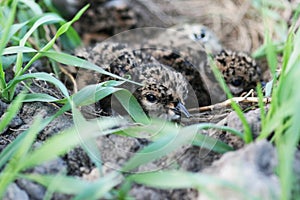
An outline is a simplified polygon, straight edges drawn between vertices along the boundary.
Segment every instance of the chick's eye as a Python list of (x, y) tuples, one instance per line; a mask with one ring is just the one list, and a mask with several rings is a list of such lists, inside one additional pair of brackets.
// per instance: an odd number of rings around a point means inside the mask
[(152, 94), (148, 94), (147, 93), (146, 98), (149, 102), (153, 103), (158, 99)]
[(197, 40), (203, 40), (206, 36), (206, 34), (205, 30), (201, 30), (201, 33), (199, 34), (194, 33), (193, 35), (196, 41)]
[(205, 38), (206, 37), (206, 33), (205, 30), (201, 30), (200, 38)]
[(234, 79), (231, 83), (232, 85), (236, 87), (241, 85), (242, 83), (242, 79), (240, 78), (236, 78), (238, 79)]

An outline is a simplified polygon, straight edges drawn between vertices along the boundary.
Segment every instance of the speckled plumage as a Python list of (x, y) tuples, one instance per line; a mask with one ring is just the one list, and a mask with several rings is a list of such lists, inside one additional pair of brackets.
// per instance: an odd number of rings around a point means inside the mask
[[(128, 75), (134, 80), (152, 86), (147, 88), (134, 89), (135, 95), (147, 112), (159, 110), (160, 114), (151, 114), (154, 116), (159, 116), (168, 113), (169, 106), (167, 102), (171, 102), (175, 99), (183, 103), (187, 97), (194, 93), (198, 102), (194, 106), (202, 106), (207, 105), (225, 100), (226, 96), (215, 79), (208, 63), (208, 57), (206, 52), (221, 50), (213, 57), (232, 93), (236, 96), (255, 87), (256, 83), (260, 81), (260, 68), (252, 58), (245, 53), (222, 50), (217, 38), (208, 29), (204, 29), (202, 25), (189, 25), (185, 25), (184, 28), (177, 27), (173, 29), (158, 30), (152, 29), (144, 30), (144, 32), (137, 31), (125, 36), (121, 34), (114, 37), (110, 40), (118, 42), (106, 42), (97, 44), (93, 47), (89, 47), (77, 52), (77, 55), (85, 58), (106, 70), (117, 75), (124, 77)], [(142, 90), (151, 90), (160, 99), (164, 99), (158, 104), (149, 105), (143, 98), (142, 94), (147, 94)], [(201, 40), (194, 40), (189, 36), (193, 36), (193, 30), (201, 30), (196, 35), (206, 30), (211, 35), (207, 37), (213, 41), (206, 40), (206, 44)], [(79, 81), (79, 85), (86, 85), (93, 81), (103, 81), (112, 79), (108, 76), (96, 77), (93, 73), (92, 77), (86, 77)], [(172, 94), (172, 98), (165, 100), (165, 96)], [(190, 85), (189, 94), (184, 94), (188, 90), (186, 85)], [(144, 35), (149, 36), (150, 40), (143, 39)], [(153, 87), (158, 84), (164, 85), (164, 87)], [(147, 73), (151, 76), (147, 78)], [(188, 27), (192, 29), (187, 31)], [(215, 44), (210, 48), (209, 46)]]
[(155, 59), (164, 64), (171, 67), (178, 72), (184, 75), (193, 89), (197, 98), (199, 106), (202, 106), (211, 104), (211, 99), (208, 87), (209, 87), (207, 79), (203, 80), (209, 68), (207, 65), (207, 52), (216, 52), (221, 50), (221, 46), (216, 36), (205, 26), (198, 24), (191, 24), (189, 25), (185, 24), (172, 27), (169, 29), (154, 29), (147, 31), (153, 34), (147, 33), (147, 40), (143, 40), (139, 43), (134, 45), (136, 49), (142, 49), (142, 51), (154, 57)]
[(236, 52), (228, 50), (223, 50), (215, 56), (214, 55), (214, 60), (219, 69), (223, 75), (224, 78), (233, 95), (239, 95), (243, 92), (245, 92), (255, 87), (260, 80), (261, 82), (261, 69), (257, 64), (255, 60), (245, 53), (241, 52)]
[[(94, 48), (89, 47), (78, 50), (76, 54), (80, 56), (110, 72), (122, 77), (131, 77), (131, 80), (143, 84), (143, 87), (132, 84), (125, 88), (131, 90), (146, 112), (148, 114), (153, 117), (159, 117), (176, 121), (180, 118), (180, 112), (187, 112), (179, 106), (183, 106), (188, 94), (188, 83), (183, 75), (158, 62), (154, 58), (139, 51), (132, 51), (126, 44), (114, 43), (98, 43)], [(83, 86), (89, 84), (113, 79), (111, 76), (100, 76), (89, 71), (80, 71), (78, 75), (79, 85)]]
[(184, 24), (167, 29), (154, 38), (151, 39), (141, 44), (141, 48), (146, 52), (154, 57), (159, 61), (171, 67), (185, 76), (191, 85), (197, 97), (200, 106), (225, 100), (226, 96), (219, 85), (212, 72), (208, 62), (207, 53), (211, 53), (213, 58), (222, 74), (234, 97), (255, 87), (260, 80), (261, 76), (261, 71), (255, 60), (245, 53), (232, 51), (228, 50), (224, 50), (218, 39), (213, 32), (206, 27), (200, 24)]

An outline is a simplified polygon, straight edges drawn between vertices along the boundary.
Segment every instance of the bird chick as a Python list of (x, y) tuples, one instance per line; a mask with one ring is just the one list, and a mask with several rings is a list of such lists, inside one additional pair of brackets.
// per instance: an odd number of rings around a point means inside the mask
[(133, 93), (140, 103), (146, 112), (148, 114), (153, 117), (158, 117), (166, 119), (173, 121), (179, 121), (182, 112), (186, 117), (190, 116), (187, 110), (184, 105), (188, 95), (188, 84), (185, 78), (179, 73), (174, 71), (168, 67), (162, 64), (154, 63), (148, 64), (143, 64), (137, 67), (133, 68), (130, 74), (132, 74), (132, 80), (143, 84), (144, 86), (137, 88), (134, 93)]
[[(131, 77), (131, 80), (141, 83), (144, 86), (139, 86), (135, 84), (127, 83), (125, 88), (130, 90), (137, 99), (146, 113), (152, 117), (158, 117), (174, 121), (179, 121), (182, 113), (189, 117), (189, 114), (184, 104), (188, 94), (188, 83), (183, 75), (160, 63), (150, 56), (146, 55), (139, 51), (132, 51), (126, 44), (116, 43), (98, 43), (92, 48), (84, 48), (77, 51), (77, 56), (80, 56), (110, 72), (122, 77)], [(95, 79), (95, 74), (86, 72), (78, 74), (78, 78), (86, 81), (88, 80)], [(97, 76), (98, 82), (115, 79), (109, 76)], [(84, 82), (85, 86), (90, 83)], [(105, 107), (106, 105), (101, 105)]]
[(197, 42), (201, 45), (202, 45), (206, 52), (215, 54), (216, 53), (221, 51), (222, 50), (222, 46), (217, 36), (207, 27), (201, 24), (193, 23), (190, 24), (189, 23), (183, 24), (182, 24), (171, 27), (171, 29), (180, 32), (178, 33), (186, 36), (190, 39)]
[(223, 76), (225, 81), (227, 84), (232, 94), (235, 96), (239, 95), (243, 92), (249, 91), (251, 89), (256, 87), (257, 83), (261, 81), (261, 69), (257, 64), (255, 60), (245, 53), (241, 52), (237, 52), (229, 50), (222, 50), (221, 52), (214, 56), (214, 60), (216, 64)]
[[(204, 29), (203, 25), (194, 25), (190, 25), (172, 27), (169, 29), (153, 29), (148, 31), (153, 33), (148, 40), (142, 42), (134, 47), (137, 49), (141, 49), (144, 53), (152, 56), (161, 63), (171, 67), (176, 71), (182, 74), (186, 78), (193, 89), (197, 98), (199, 106), (211, 105), (211, 101), (207, 86), (203, 79), (203, 74), (201, 74), (201, 68), (205, 68), (207, 65), (207, 58), (206, 47), (209, 48), (214, 47), (213, 43), (216, 43), (214, 51), (221, 49), (218, 39), (214, 36), (212, 32), (207, 29)], [(192, 30), (188, 31), (188, 27), (191, 27), (195, 29), (195, 35), (200, 34), (200, 35), (196, 37), (204, 37), (196, 41), (192, 33)], [(202, 36), (201, 36), (201, 29), (202, 31)]]

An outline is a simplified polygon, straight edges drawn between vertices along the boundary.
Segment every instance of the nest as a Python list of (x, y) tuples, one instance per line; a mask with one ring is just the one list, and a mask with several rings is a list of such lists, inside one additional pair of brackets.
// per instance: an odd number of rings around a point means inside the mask
[[(172, 17), (172, 23), (175, 24), (186, 22), (194, 22), (204, 24), (214, 31), (219, 38), (225, 48), (247, 52), (252, 52), (262, 45), (266, 27), (267, 27), (272, 34), (272, 38), (275, 39), (281, 37), (277, 34), (276, 25), (276, 21), (272, 20), (267, 20), (262, 18), (262, 12), (253, 7), (252, 1), (238, 0), (217, 0), (213, 1), (199, 0), (172, 0), (174, 1), (166, 0), (153, 0), (160, 5), (160, 9), (168, 15)], [(278, 8), (272, 7), (269, 8), (280, 14), (280, 19), (288, 22), (290, 21), (297, 4), (298, 0), (292, 3), (292, 4), (285, 0), (278, 0), (281, 5)]]

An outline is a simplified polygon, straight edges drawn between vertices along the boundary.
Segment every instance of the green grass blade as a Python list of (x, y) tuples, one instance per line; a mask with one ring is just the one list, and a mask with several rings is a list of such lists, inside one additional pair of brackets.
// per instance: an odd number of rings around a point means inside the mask
[(82, 42), (81, 43), (81, 39), (80, 37), (76, 31), (73, 27), (70, 27), (68, 31), (67, 30), (66, 35), (62, 35), (61, 38), (62, 38), (61, 41), (63, 48), (68, 50), (72, 50), (79, 46)]
[[(285, 53), (288, 54), (285, 56), (289, 58), (288, 59), (286, 58), (288, 60), (286, 64), (286, 68), (283, 68), (284, 71), (282, 72), (286, 74), (290, 72), (290, 71), (299, 61), (300, 57), (299, 53), (300, 51), (300, 47), (299, 47), (295, 44), (300, 44), (300, 33), (298, 30), (295, 36), (294, 41), (287, 41), (287, 45)], [(294, 45), (294, 48), (292, 53), (289, 52), (290, 49), (289, 49), (291, 45)], [(290, 35), (293, 35), (292, 32)], [(289, 36), (291, 37), (293, 36)]]
[(230, 189), (240, 194), (245, 198), (242, 199), (247, 199), (251, 200), (256, 199), (254, 196), (238, 186), (234, 183), (224, 180), (215, 177), (215, 176), (198, 173), (193, 173), (184, 171), (172, 170), (167, 171), (161, 171), (142, 173), (131, 175), (126, 179), (134, 182), (151, 187), (163, 189), (176, 189), (191, 188), (195, 188), (209, 196), (210, 196), (210, 199), (223, 199), (212, 191), (206, 190), (207, 186), (212, 184), (221, 187), (225, 189)]
[[(100, 87), (107, 84), (110, 85), (110, 83), (105, 82), (100, 84), (94, 85), (89, 85), (85, 87), (78, 92), (72, 95), (71, 98), (75, 105), (78, 106), (82, 106), (89, 105), (98, 101), (110, 95), (119, 90), (118, 88), (110, 87)], [(71, 109), (71, 106), (67, 99), (62, 99), (57, 101), (57, 102), (65, 104), (60, 110), (61, 113), (65, 112)], [(116, 84), (117, 85), (121, 83), (122, 82), (116, 81), (112, 81), (114, 82), (112, 85)]]
[(25, 44), (28, 39), (33, 33), (35, 31), (42, 25), (46, 24), (50, 24), (57, 23), (63, 21), (63, 18), (54, 13), (47, 13), (43, 14), (37, 18), (35, 19), (37, 19), (30, 29), (29, 29), (21, 40), (20, 42), (20, 46), (25, 46)]
[(22, 100), (23, 100), (25, 95), (23, 94), (21, 94), (16, 97), (16, 98), (9, 106), (7, 110), (3, 115), (1, 118), (0, 129), (0, 133), (1, 135), (3, 131), (7, 126), (10, 122), (16, 115), (19, 111), (22, 104)]
[(263, 95), (261, 84), (258, 84), (256, 88), (256, 89), (258, 96), (258, 101), (259, 99), (258, 103), (260, 111), (261, 127), (261, 129), (265, 129), (264, 128), (266, 121), (266, 116), (265, 105), (263, 101), (264, 96)]
[(65, 53), (52, 51), (48, 51), (46, 52), (41, 52), (42, 55), (54, 60), (60, 63), (67, 65), (78, 67), (85, 69), (92, 70), (102, 74), (110, 76), (117, 79), (133, 83), (141, 86), (143, 85), (133, 81), (131, 81), (127, 79), (108, 72), (104, 70), (100, 67), (83, 59)]
[(19, 2), (21, 2), (26, 5), (29, 9), (31, 9), (33, 13), (37, 15), (41, 15), (43, 12), (40, 6), (34, 1), (28, 0), (30, 1), (26, 0), (19, 0)]
[(293, 50), (293, 45), (294, 35), (292, 31), (294, 30), (291, 27), (290, 32), (291, 30), (290, 34), (288, 34), (287, 40), (285, 44), (283, 52), (283, 56), (282, 71), (286, 71), (287, 66), (289, 59), (291, 56), (291, 54)]
[[(146, 185), (152, 187), (167, 189), (171, 189), (190, 188), (196, 188), (197, 183), (196, 182), (195, 177), (194, 179), (195, 174), (188, 172), (181, 171), (177, 171), (173, 170), (175, 171), (166, 171), (152, 172), (142, 173), (131, 175), (128, 178), (128, 179), (137, 183), (140, 184)], [(211, 177), (203, 175), (201, 179), (202, 183), (202, 187), (206, 187), (204, 186), (209, 183), (213, 183), (214, 181)]]
[(26, 134), (25, 135), (23, 139), (19, 144), (19, 145), (15, 151), (14, 151), (12, 156), (5, 168), (0, 175), (0, 186), (1, 184), (0, 191), (0, 198), (3, 196), (8, 185), (16, 179), (17, 175), (22, 168), (21, 164), (25, 156), (31, 147), (32, 144), (37, 135), (40, 130), (39, 128), (40, 124), (40, 118), (37, 118), (29, 129), (29, 130), (22, 133), (22, 134)]
[(299, 49), (300, 41), (300, 31), (298, 30), (295, 35), (293, 25), (285, 43), (283, 57), (281, 74), (273, 89), (271, 105), (267, 115), (265, 125), (262, 130), (261, 134), (258, 138), (265, 138), (272, 134), (273, 134), (272, 141), (275, 141), (275, 144), (278, 154), (279, 163), (277, 168), (277, 172), (281, 186), (281, 199), (283, 200), (292, 198), (292, 191), (294, 187), (293, 164), (294, 154), (296, 149), (299, 144), (300, 134), (299, 127), (300, 115), (298, 109), (294, 109), (300, 104), (299, 82), (300, 70), (300, 47)]
[(278, 87), (278, 90), (286, 90), (287, 87), (290, 91), (289, 95), (284, 96), (280, 96), (282, 102), (291, 101), (286, 104), (292, 107), (292, 113), (288, 116), (286, 118), (282, 118), (279, 128), (276, 131), (275, 143), (277, 147), (279, 158), (278, 172), (280, 180), (282, 190), (281, 191), (281, 199), (290, 199), (292, 196), (292, 191), (295, 186), (293, 182), (294, 180), (293, 168), (294, 168), (293, 164), (295, 151), (296, 151), (299, 144), (300, 138), (299, 124), (300, 118), (300, 114), (298, 110), (293, 107), (300, 104), (300, 95), (299, 91), (298, 84), (294, 84), (299, 80), (300, 72), (300, 48), (295, 46), (300, 45), (300, 31), (298, 30), (295, 37), (294, 43), (295, 47), (293, 50), (292, 55), (298, 54), (298, 59), (294, 60), (290, 58), (287, 65), (288, 66), (282, 73), (281, 87)]
[(7, 21), (7, 23), (2, 33), (0, 41), (0, 55), (2, 55), (3, 50), (7, 44), (9, 40), (9, 36), (10, 34), (11, 28), (13, 24), (16, 12), (17, 5), (18, 1), (17, 0), (13, 0), (10, 8), (10, 12)]
[(209, 149), (215, 152), (220, 153), (225, 153), (234, 149), (225, 143), (211, 137), (206, 136), (202, 134), (196, 134), (196, 135), (192, 143), (194, 146), (198, 146), (202, 148)]
[[(28, 133), (26, 133), (30, 130), (27, 130), (22, 133), (3, 150), (0, 155), (0, 167), (4, 167), (3, 166), (8, 163), (6, 162), (11, 159), (11, 158), (19, 148), (24, 140), (25, 140), (25, 138)], [(59, 112), (55, 115), (47, 118), (43, 120), (40, 124), (40, 125), (36, 131), (40, 131), (46, 127), (54, 118), (62, 114), (64, 112), (58, 111)]]
[(18, 54), (19, 53), (35, 53), (38, 51), (34, 49), (29, 47), (19, 46), (13, 46), (5, 48), (2, 55)]
[(274, 84), (274, 80), (277, 81), (275, 80), (277, 79), (273, 79), (272, 80), (266, 83), (265, 88), (265, 97), (271, 97), (273, 89)]
[[(244, 115), (242, 110), (237, 103), (231, 100), (231, 105), (234, 110), (238, 116), (241, 121), (243, 125), (244, 133), (244, 135), (243, 139), (246, 144), (251, 143), (249, 142), (253, 141), (251, 128), (250, 127), (245, 116)], [(224, 91), (229, 99), (232, 99), (233, 97), (228, 87), (225, 82), (225, 81), (213, 60), (210, 56), (209, 58), (209, 62), (213, 72), (217, 80)]]
[(65, 194), (78, 194), (80, 191), (85, 190), (91, 186), (92, 184), (89, 182), (82, 180), (78, 178), (65, 176), (63, 175), (50, 175), (30, 174), (23, 174), (18, 177), (23, 178), (25, 178), (29, 180), (33, 181), (45, 186), (45, 187), (49, 187), (50, 186), (53, 191)]
[(134, 120), (136, 122), (144, 124), (149, 124), (150, 122), (149, 118), (147, 116), (138, 102), (134, 96), (127, 90), (120, 90), (116, 92), (115, 91), (114, 95)]
[[(80, 106), (89, 105), (98, 101), (112, 94), (118, 90), (117, 88), (111, 87), (102, 87), (107, 83), (103, 83), (101, 84), (89, 85), (83, 88), (72, 96), (72, 98), (76, 106)], [(118, 82), (116, 85), (123, 83), (124, 82)]]
[(1, 90), (5, 88), (6, 86), (5, 75), (2, 62), (2, 53), (7, 44), (9, 40), (9, 36), (12, 24), (13, 24), (16, 12), (17, 4), (18, 0), (14, 0), (12, 3), (10, 12), (9, 16), (7, 20), (7, 23), (1, 36), (0, 41), (0, 73), (0, 97), (4, 95), (5, 96), (7, 96), (8, 95), (4, 93), (3, 94)]
[[(120, 131), (113, 133), (124, 136), (137, 137), (137, 138), (141, 137), (141, 133), (147, 133), (147, 137), (148, 137), (153, 141), (158, 141), (166, 135), (170, 134), (174, 134), (178, 131), (178, 127), (173, 127), (168, 131), (166, 131), (166, 134), (157, 134), (161, 129), (161, 127), (164, 127), (164, 122), (158, 121), (155, 119), (150, 119), (154, 122), (145, 126), (138, 126), (130, 127)], [(228, 146), (227, 144), (220, 141), (214, 138), (198, 133), (192, 142), (193, 145), (220, 153), (225, 153), (225, 152), (233, 150), (232, 147)], [(206, 123), (201, 124), (197, 124), (185, 127), (182, 128), (181, 132), (188, 132), (200, 129), (213, 129), (211, 128), (218, 129), (223, 131), (227, 131), (240, 137), (243, 138), (243, 134), (232, 128), (224, 126), (219, 126), (214, 124)], [(175, 132), (172, 132), (174, 128)]]
[(160, 139), (155, 139), (154, 142), (147, 146), (137, 153), (123, 166), (122, 170), (129, 171), (139, 166), (155, 160), (163, 156), (168, 154), (184, 145), (188, 145), (192, 143), (196, 135), (202, 128), (200, 124), (197, 128), (193, 127), (186, 127), (181, 129), (177, 127), (169, 122), (160, 120), (154, 122), (156, 130), (152, 128), (152, 126), (147, 127), (146, 125), (144, 128), (144, 133), (146, 130), (153, 133)]
[(9, 41), (13, 36), (14, 35), (21, 29), (26, 26), (29, 22), (30, 21), (25, 21), (25, 22), (14, 24), (11, 26), (10, 32), (8, 37)]
[[(28, 39), (33, 33), (33, 32), (37, 30), (37, 28), (44, 24), (52, 23), (56, 23), (64, 20), (59, 16), (57, 14), (51, 13), (45, 13), (47, 14), (43, 14), (41, 17), (37, 18), (37, 20), (29, 30), (20, 41), (20, 44), (18, 44), (22, 47), (26, 45), (25, 44)], [(23, 57), (23, 55), (20, 51), (17, 56), (16, 66), (16, 70), (15, 74), (19, 76), (22, 69)]]
[(90, 182), (73, 177), (71, 177), (60, 175), (50, 175), (28, 174), (20, 175), (21, 178), (25, 178), (36, 182), (46, 187), (50, 186), (53, 192), (57, 192), (65, 194), (76, 195), (73, 199), (75, 200), (94, 199), (98, 199), (102, 197), (118, 184), (120, 183), (120, 177), (117, 172), (113, 172), (93, 182)]
[[(24, 169), (37, 165), (55, 158), (56, 157), (64, 154), (74, 147), (82, 143), (83, 141), (79, 139), (87, 140), (101, 135), (105, 135), (113, 132), (118, 130), (113, 130), (114, 127), (119, 126), (120, 123), (125, 123), (118, 119), (109, 118), (107, 119), (103, 119), (96, 122), (86, 122), (85, 124), (81, 124), (69, 129), (65, 130), (60, 133), (50, 138), (39, 148), (30, 153), (22, 164)], [(77, 135), (81, 133), (84, 129), (84, 137)], [(76, 112), (76, 119), (78, 119), (80, 112)]]
[(2, 151), (0, 154), (0, 168), (3, 168), (5, 164), (7, 164), (8, 161), (11, 160), (12, 157), (18, 149), (18, 148), (26, 135), (22, 133), (3, 150)]
[(9, 83), (6, 89), (7, 90), (8, 90), (13, 87), (20, 82), (25, 80), (28, 79), (36, 79), (43, 80), (49, 82), (53, 84), (62, 92), (64, 96), (68, 98), (69, 96), (68, 90), (67, 89), (63, 83), (54, 77), (47, 73), (43, 72), (36, 72), (38, 73), (25, 74), (21, 76), (16, 77), (11, 81)]
[[(289, 101), (285, 102), (288, 104), (284, 105), (280, 106), (282, 107), (276, 107), (276, 112), (272, 115), (270, 114), (271, 110), (268, 113), (266, 119), (266, 123), (264, 127), (264, 129), (262, 129), (261, 133), (258, 138), (260, 139), (264, 139), (268, 137), (272, 132), (281, 126), (285, 119), (292, 115), (294, 108), (293, 109), (290, 105), (291, 102)], [(273, 102), (274, 96), (272, 98), (272, 102), (271, 106), (272, 106)], [(271, 107), (272, 110), (273, 108)]]
[[(101, 157), (101, 153), (97, 145), (95, 138), (84, 138), (87, 137), (83, 134), (80, 134), (85, 131), (83, 130), (82, 129), (82, 125), (87, 123), (87, 121), (86, 120), (75, 106), (73, 102), (71, 102), (72, 104), (72, 110), (73, 120), (76, 128), (77, 134), (78, 137), (81, 142), (81, 145), (85, 152), (86, 152), (98, 169), (99, 170), (103, 169), (102, 168)], [(104, 133), (105, 132), (104, 127), (99, 126), (98, 128), (100, 133)], [(97, 119), (92, 122), (97, 123), (98, 120)]]
[[(59, 28), (57, 32), (51, 40), (39, 51), (44, 52), (45, 52), (51, 49), (55, 42), (58, 38), (59, 37), (67, 31), (75, 21), (79, 19), (82, 14), (86, 11), (89, 6), (88, 4), (87, 6), (83, 7), (75, 16), (71, 21), (64, 24)], [(33, 63), (34, 62), (42, 56), (43, 55), (39, 52), (30, 60), (22, 70), (17, 71), (16, 75), (24, 74), (25, 72)]]
[[(257, 59), (261, 58), (266, 57), (267, 51), (267, 44), (263, 44), (263, 45), (259, 47), (256, 51), (251, 54), (252, 57), (256, 59)], [(274, 41), (273, 44), (274, 51), (277, 53), (279, 53), (283, 52), (284, 44), (284, 42), (278, 42)]]
[(41, 102), (58, 102), (61, 100), (54, 97), (44, 93), (34, 93), (32, 94), (26, 94), (24, 100), (23, 98), (23, 102), (38, 102), (36, 101)]
[(115, 187), (121, 182), (121, 178), (116, 171), (112, 173), (107, 175), (101, 178), (97, 181), (90, 187), (85, 190), (81, 190), (81, 193), (80, 193), (72, 199), (74, 200), (87, 200), (85, 199), (96, 200), (101, 199), (101, 198)]
[(27, 168), (37, 165), (55, 158), (60, 155), (62, 155), (80, 143), (79, 139), (76, 135), (76, 130), (73, 128), (61, 132), (61, 133), (50, 138), (40, 147), (32, 152), (28, 155), (26, 161), (22, 164), (22, 168), (26, 169)]
[(135, 121), (144, 124), (149, 124), (149, 120), (147, 116), (138, 102), (135, 98), (128, 90), (111, 87), (101, 87), (104, 86), (117, 86), (123, 83), (124, 82), (111, 81), (98, 85), (90, 85), (84, 88), (72, 97), (75, 104), (77, 106), (90, 105), (88, 104), (94, 103), (112, 94), (115, 95), (122, 105), (133, 119)]
[(267, 31), (265, 35), (266, 47), (266, 53), (268, 65), (272, 73), (274, 79), (276, 76), (276, 71), (278, 63), (277, 58), (277, 54), (275, 46), (271, 40), (270, 35)]

